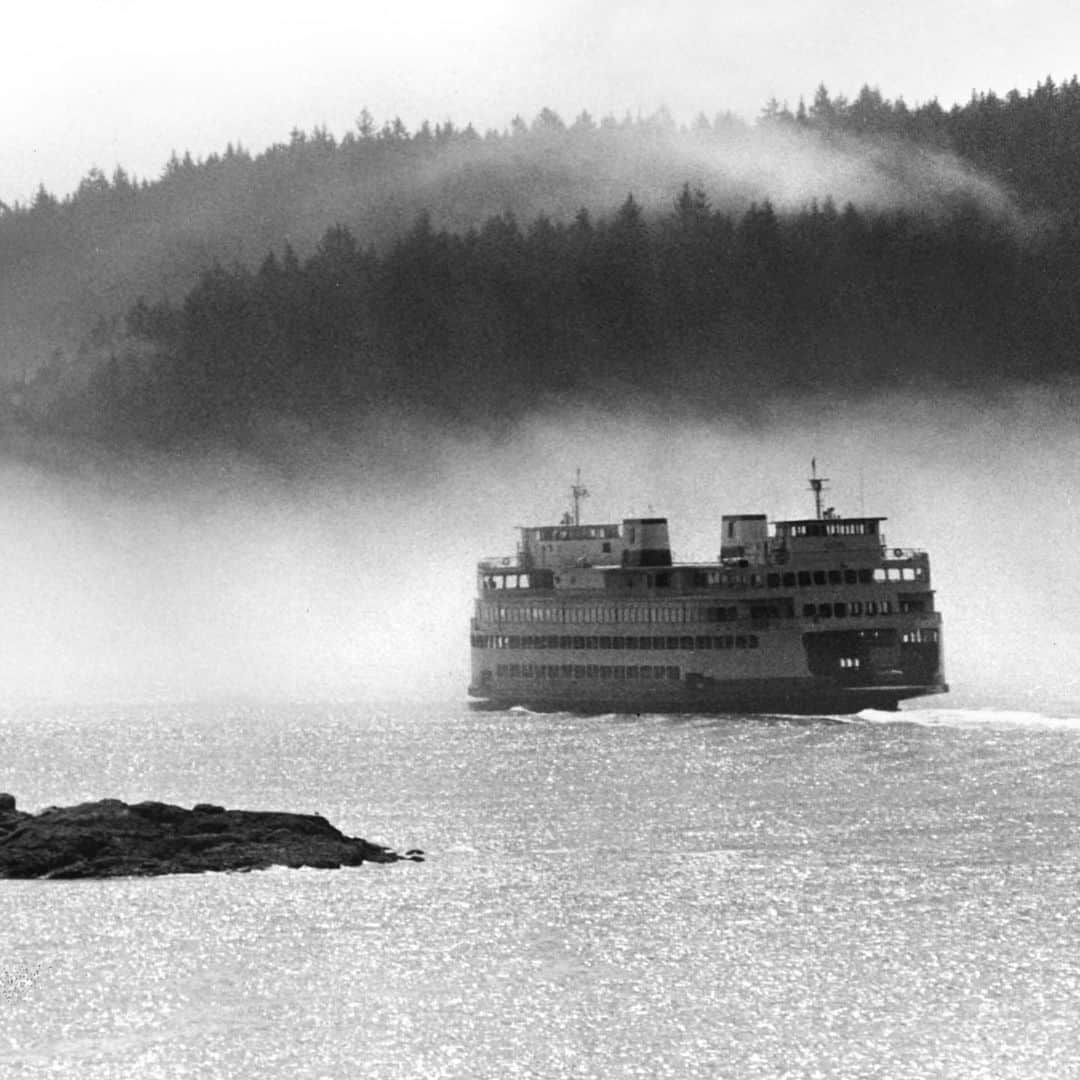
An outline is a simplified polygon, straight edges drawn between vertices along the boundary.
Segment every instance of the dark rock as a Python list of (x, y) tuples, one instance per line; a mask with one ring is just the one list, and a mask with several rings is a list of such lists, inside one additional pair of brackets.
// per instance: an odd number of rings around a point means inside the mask
[[(230, 810), (211, 804), (199, 804), (192, 810), (155, 801), (128, 805), (118, 800), (105, 800), (68, 807), (51, 807), (34, 816), (17, 810), (12, 796), (0, 796), (0, 878), (72, 878), (155, 875), (212, 871), (261, 869), (274, 865), (297, 867), (336, 868), (370, 862), (389, 863), (403, 858), (387, 848), (344, 835), (319, 815)], [(409, 852), (410, 861), (418, 861), (419, 851)]]
[(146, 801), (129, 806), (130, 812), (150, 821), (160, 823), (178, 823), (193, 812), (177, 806), (151, 801)]
[(24, 821), (28, 820), (32, 816), (16, 809), (14, 796), (4, 794), (3, 802), (0, 806), (0, 841), (18, 832)]

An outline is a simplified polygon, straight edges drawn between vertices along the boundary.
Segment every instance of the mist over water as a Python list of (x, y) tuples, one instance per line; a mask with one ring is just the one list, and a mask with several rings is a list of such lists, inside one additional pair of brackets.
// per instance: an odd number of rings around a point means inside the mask
[(806, 482), (811, 457), (831, 480), (827, 501), (843, 514), (885, 515), (888, 545), (927, 548), (945, 628), (946, 666), (955, 704), (1038, 708), (1080, 698), (1072, 661), (1080, 649), (1080, 593), (1068, 551), (1076, 510), (1080, 432), (1054, 397), (1028, 394), (980, 406), (956, 397), (929, 402), (914, 396), (840, 408), (823, 401), (779, 408), (755, 426), (651, 413), (552, 413), (503, 436), (454, 436), (394, 417), (342, 449), (300, 439), (287, 451), (292, 467), (214, 454), (183, 460), (101, 461), (94, 468), (48, 470), (9, 460), (0, 469), (0, 605), (4, 625), (0, 667), (7, 700), (200, 700), (231, 696), (297, 699), (407, 697), (462, 699), (468, 676), (468, 630), (477, 558), (513, 552), (518, 525), (556, 521), (566, 507), (569, 485), (579, 465), (592, 496), (583, 505), (586, 520), (616, 521), (634, 514), (668, 514), (676, 559), (715, 559), (722, 513), (766, 512), (772, 518), (809, 515), (812, 505)]

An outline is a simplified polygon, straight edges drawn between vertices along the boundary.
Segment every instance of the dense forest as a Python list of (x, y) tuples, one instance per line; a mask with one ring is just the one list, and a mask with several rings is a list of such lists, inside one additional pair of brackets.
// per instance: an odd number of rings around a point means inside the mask
[(0, 208), (0, 300), (9, 312), (0, 346), (17, 375), (7, 394), (7, 416), (48, 431), (169, 446), (208, 436), (249, 442), (272, 415), (335, 427), (388, 405), (464, 423), (503, 423), (537, 408), (566, 401), (683, 400), (709, 411), (743, 412), (772, 400), (817, 392), (854, 396), (902, 386), (983, 388), (1075, 375), (1080, 302), (1080, 83), (1048, 80), (1027, 94), (976, 95), (947, 112), (934, 102), (913, 109), (865, 87), (852, 102), (819, 88), (810, 105), (770, 102), (752, 128), (727, 114), (680, 129), (666, 116), (566, 123), (551, 111), (499, 133), (424, 124), (417, 132), (361, 114), (354, 134), (302, 133), (256, 157), (234, 147), (201, 163), (174, 156), (156, 182), (94, 172), (63, 201), (40, 189), (30, 205)]
[(52, 406), (51, 421), (109, 439), (173, 445), (209, 435), (241, 443), (255, 437), (267, 416), (286, 415), (318, 426), (344, 424), (371, 410), (399, 407), (443, 421), (500, 425), (544, 406), (646, 399), (662, 402), (691, 401), (706, 411), (744, 415), (772, 401), (820, 393), (847, 399), (891, 388), (961, 387), (969, 390), (1076, 374), (1080, 319), (1080, 229), (1063, 226), (1042, 240), (1026, 240), (972, 206), (958, 207), (946, 222), (896, 212), (865, 215), (826, 203), (781, 217), (767, 201), (737, 216), (711, 209), (705, 193), (685, 185), (668, 214), (649, 221), (631, 196), (612, 216), (593, 222), (584, 211), (566, 226), (541, 217), (525, 228), (502, 216), (464, 234), (436, 231), (425, 216), (383, 256), (361, 248), (347, 228), (330, 228), (310, 259), (270, 254), (257, 271), (214, 266), (180, 305), (136, 303), (126, 317), (130, 348), (100, 368), (86, 392)]

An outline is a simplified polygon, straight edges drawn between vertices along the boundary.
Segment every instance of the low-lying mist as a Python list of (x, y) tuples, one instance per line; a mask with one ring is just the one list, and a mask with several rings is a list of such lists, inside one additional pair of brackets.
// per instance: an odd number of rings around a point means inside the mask
[(504, 438), (456, 437), (393, 417), (346, 449), (298, 439), (289, 471), (237, 457), (161, 458), (47, 469), (9, 460), (0, 469), (0, 607), (3, 631), (0, 671), (6, 701), (199, 700), (225, 697), (463, 701), (468, 677), (468, 627), (477, 558), (514, 551), (517, 525), (554, 522), (566, 508), (569, 485), (579, 465), (590, 492), (585, 519), (615, 521), (632, 514), (667, 514), (677, 559), (715, 559), (721, 513), (763, 511), (776, 518), (813, 513), (806, 481), (811, 457), (831, 480), (827, 499), (840, 513), (885, 515), (888, 544), (928, 548), (945, 629), (947, 672), (959, 701), (1029, 704), (1080, 696), (1080, 593), (1069, 547), (1076, 506), (1080, 434), (1067, 409), (1050, 396), (1027, 395), (976, 406), (960, 398), (931, 401), (899, 397), (841, 410), (821, 402), (785, 408), (755, 428), (641, 411), (635, 415), (568, 413), (538, 418)]
[(303, 258), (311, 254), (330, 226), (345, 225), (364, 247), (385, 251), (426, 213), (437, 226), (462, 233), (502, 214), (529, 224), (541, 216), (567, 223), (583, 208), (595, 217), (609, 217), (631, 193), (647, 214), (667, 213), (685, 182), (702, 188), (715, 208), (740, 215), (753, 201), (769, 200), (781, 211), (796, 211), (812, 202), (856, 205), (862, 212), (900, 210), (935, 215), (961, 202), (976, 205), (986, 214), (1020, 225), (1024, 220), (1011, 191), (952, 152), (903, 139), (735, 123), (697, 131), (641, 120), (598, 128), (543, 130), (480, 139), (459, 134), (435, 146), (401, 139), (297, 139), (254, 158), (228, 150), (224, 169), (219, 159), (186, 166), (167, 164), (162, 177), (143, 188), (111, 183), (97, 170), (64, 202), (0, 216), (0, 309), (0, 377), (31, 375), (49, 357), (76, 357), (100, 327), (121, 316), (139, 299), (180, 301), (214, 262), (256, 269), (271, 251), (282, 257), (287, 241)]

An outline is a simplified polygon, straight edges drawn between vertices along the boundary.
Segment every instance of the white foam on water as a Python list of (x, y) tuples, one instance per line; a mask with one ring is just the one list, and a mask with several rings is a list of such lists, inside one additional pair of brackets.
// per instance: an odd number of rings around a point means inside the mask
[(1080, 731), (1080, 715), (1052, 715), (1041, 711), (991, 708), (973, 709), (926, 708), (891, 712), (870, 709), (858, 713), (856, 719), (860, 721), (879, 724), (909, 724), (926, 727), (975, 728), (1000, 728), (1042, 730), (1071, 730)]

